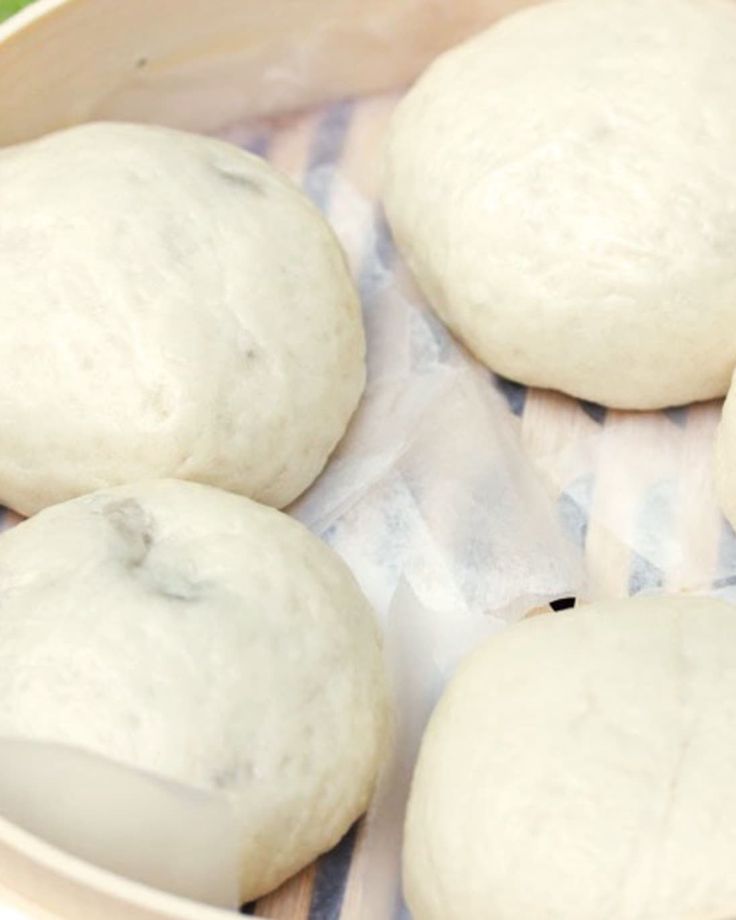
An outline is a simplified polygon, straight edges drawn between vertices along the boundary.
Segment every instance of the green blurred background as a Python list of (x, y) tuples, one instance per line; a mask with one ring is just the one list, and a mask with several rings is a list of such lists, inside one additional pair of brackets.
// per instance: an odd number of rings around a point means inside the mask
[(31, 0), (0, 0), (0, 21), (4, 20), (19, 10), (28, 5), (33, 1)]

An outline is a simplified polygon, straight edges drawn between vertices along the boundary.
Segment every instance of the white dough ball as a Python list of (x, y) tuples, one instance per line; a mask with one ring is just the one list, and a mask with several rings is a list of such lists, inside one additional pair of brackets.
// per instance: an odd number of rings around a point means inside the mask
[(281, 508), (314, 481), (346, 427), (364, 386), (364, 340), (359, 304), (341, 248), (321, 215), (293, 185), (262, 160), (221, 141), (150, 126), (91, 123), (0, 152), (0, 501), (25, 514), (100, 487), (166, 476), (209, 483)]
[(724, 394), (736, 361), (736, 105), (736, 4), (726, 0), (555, 0), (512, 16), (434, 62), (398, 108), (388, 142), (384, 195), (388, 217), (398, 244), (433, 307), (473, 353), (495, 371), (529, 385), (549, 387), (615, 407), (646, 409), (706, 399)]
[(529, 619), (487, 642), (462, 665), (433, 714), (421, 748), (408, 811), (404, 857), (404, 885), (414, 920), (702, 920), (736, 916), (736, 608), (711, 598), (661, 597), (601, 602), (571, 612)]
[(205, 792), (222, 792), (231, 800), (240, 833), (241, 895), (246, 901), (271, 889), (336, 842), (366, 808), (386, 746), (389, 723), (388, 696), (378, 629), (370, 608), (343, 561), (299, 524), (278, 511), (203, 485), (167, 480), (110, 489), (51, 507), (0, 537), (0, 736), (68, 745)]

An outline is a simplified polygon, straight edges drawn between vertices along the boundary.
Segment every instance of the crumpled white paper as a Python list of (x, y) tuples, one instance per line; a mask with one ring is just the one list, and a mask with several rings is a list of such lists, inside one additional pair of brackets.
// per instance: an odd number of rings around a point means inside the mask
[(523, 453), (517, 430), (488, 374), (471, 362), (415, 297), (406, 296), (399, 271), (386, 271), (383, 289), (374, 289), (369, 341), (370, 375), (366, 394), (348, 435), (320, 480), (289, 510), (336, 549), (350, 565), (377, 611), (385, 615), (402, 580), (428, 611), (441, 612), (434, 621), (438, 659), (449, 668), (478, 637), (524, 614), (532, 606), (577, 590), (580, 582), (579, 558), (563, 534), (552, 503)]

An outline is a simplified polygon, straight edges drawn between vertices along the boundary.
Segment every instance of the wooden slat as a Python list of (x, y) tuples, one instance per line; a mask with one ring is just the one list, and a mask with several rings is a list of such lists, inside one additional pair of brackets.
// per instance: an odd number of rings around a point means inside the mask
[(316, 864), (313, 863), (284, 884), (273, 893), (259, 900), (256, 907), (258, 915), (266, 920), (307, 920), (309, 913), (315, 877)]

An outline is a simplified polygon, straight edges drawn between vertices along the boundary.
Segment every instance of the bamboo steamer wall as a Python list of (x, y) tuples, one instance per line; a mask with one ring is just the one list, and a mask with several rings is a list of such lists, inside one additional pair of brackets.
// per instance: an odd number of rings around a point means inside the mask
[(0, 27), (0, 83), (2, 87), (0, 144), (22, 141), (63, 126), (96, 119), (148, 121), (204, 132), (250, 117), (311, 106), (344, 96), (377, 92), (407, 83), (439, 52), (499, 17), (529, 4), (531, 0), (341, 0), (127, 0), (42, 0)]

